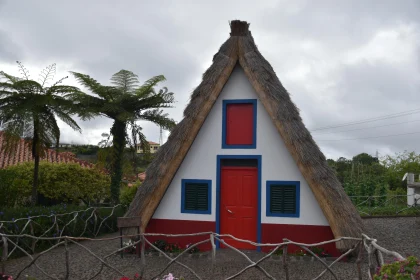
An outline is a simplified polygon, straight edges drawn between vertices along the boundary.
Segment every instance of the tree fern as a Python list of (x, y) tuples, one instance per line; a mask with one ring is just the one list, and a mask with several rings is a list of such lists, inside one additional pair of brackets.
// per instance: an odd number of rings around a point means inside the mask
[(85, 74), (73, 72), (71, 72), (81, 85), (85, 87), (94, 95), (79, 92), (67, 96), (72, 100), (82, 109), (80, 115), (81, 119), (96, 116), (106, 116), (114, 121), (111, 129), (112, 141), (112, 146), (110, 170), (111, 174), (111, 195), (114, 203), (118, 203), (120, 186), (122, 175), (122, 162), (124, 150), (127, 145), (131, 147), (131, 151), (134, 153), (137, 144), (147, 145), (146, 138), (142, 132), (141, 126), (136, 122), (144, 120), (152, 122), (164, 128), (169, 130), (173, 128), (175, 124), (174, 120), (161, 110), (161, 108), (168, 108), (173, 106), (174, 100), (173, 93), (169, 92), (167, 88), (156, 90), (156, 86), (166, 78), (162, 75), (153, 77), (145, 82), (143, 85), (139, 85), (138, 76), (132, 72), (127, 70), (120, 70), (111, 77), (111, 86), (106, 86), (99, 84), (96, 80)]
[(75, 130), (80, 131), (81, 129), (70, 115), (78, 110), (71, 101), (60, 95), (75, 94), (79, 92), (78, 88), (70, 86), (59, 85), (65, 78), (60, 79), (49, 87), (46, 84), (51, 83), (56, 71), (56, 67), (54, 63), (41, 71), (37, 81), (31, 80), (29, 71), (18, 61), (19, 71), (22, 76), (21, 78), (15, 77), (2, 71), (0, 73), (0, 78), (4, 79), (0, 83), (0, 123), (3, 123), (5, 140), (6, 144), (2, 147), (5, 153), (13, 153), (22, 137), (26, 139), (31, 146), (32, 154), (35, 162), (34, 175), (32, 194), (32, 203), (36, 205), (37, 199), (38, 175), (39, 161), (47, 149), (52, 145), (58, 145), (60, 137), (60, 130), (56, 121), (56, 117), (62, 120)]

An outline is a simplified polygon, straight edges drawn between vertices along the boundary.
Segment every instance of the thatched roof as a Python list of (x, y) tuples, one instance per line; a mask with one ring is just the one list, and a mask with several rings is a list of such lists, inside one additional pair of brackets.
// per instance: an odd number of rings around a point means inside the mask
[[(184, 112), (184, 118), (171, 133), (167, 141), (160, 149), (147, 170), (147, 176), (130, 206), (126, 216), (141, 216), (143, 230), (145, 229), (192, 144), (205, 120), (222, 90), (236, 64), (240, 64), (256, 92), (259, 99), (267, 111), (285, 144), (315, 196), (330, 226), (335, 237), (347, 236), (360, 237), (362, 230), (362, 224), (360, 216), (336, 177), (334, 172), (328, 165), (326, 159), (302, 121), (297, 108), (290, 98), (289, 94), (280, 82), (271, 66), (260, 53), (248, 28), (249, 23), (235, 20), (230, 23), (231, 27), (230, 37), (220, 48), (213, 58), (213, 62), (209, 69), (204, 73), (202, 81), (192, 94), (190, 102)], [(337, 247), (341, 249), (348, 247), (348, 243), (340, 242)]]

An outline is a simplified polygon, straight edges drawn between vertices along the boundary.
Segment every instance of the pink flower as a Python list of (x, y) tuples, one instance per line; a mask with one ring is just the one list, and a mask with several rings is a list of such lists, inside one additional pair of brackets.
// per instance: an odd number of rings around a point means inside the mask
[(170, 273), (163, 279), (168, 280), (175, 280), (175, 279), (172, 273)]

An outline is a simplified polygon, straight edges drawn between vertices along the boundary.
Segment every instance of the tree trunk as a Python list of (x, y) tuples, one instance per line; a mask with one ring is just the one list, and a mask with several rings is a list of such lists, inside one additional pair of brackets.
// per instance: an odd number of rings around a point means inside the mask
[(31, 202), (32, 206), (35, 206), (37, 204), (38, 200), (38, 196), (37, 191), (38, 187), (39, 163), (40, 159), (39, 155), (37, 156), (35, 156), (35, 161), (33, 178), (32, 193), (31, 198)]
[(34, 136), (32, 140), (32, 155), (35, 161), (34, 166), (33, 182), (32, 189), (31, 202), (32, 206), (36, 205), (38, 201), (38, 196), (37, 191), (38, 187), (39, 171), (39, 163), (40, 159), (39, 142), (40, 141), (38, 133), (39, 131), (39, 120), (35, 118), (34, 123)]
[(113, 137), (113, 143), (111, 155), (111, 190), (111, 199), (114, 204), (119, 203), (119, 199), (120, 189), (122, 177), (122, 166), (124, 154), (124, 150), (126, 143), (126, 123), (121, 121), (115, 120), (113, 125), (111, 129), (111, 133)]

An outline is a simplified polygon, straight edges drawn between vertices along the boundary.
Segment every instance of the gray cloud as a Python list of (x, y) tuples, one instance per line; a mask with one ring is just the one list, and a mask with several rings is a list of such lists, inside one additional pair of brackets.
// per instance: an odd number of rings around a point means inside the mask
[[(251, 22), (251, 30), (262, 53), (272, 65), (297, 105), (308, 128), (344, 123), (417, 108), (420, 85), (420, 4), (417, 0), (397, 1), (336, 1), (332, 0), (314, 1), (266, 1), (258, 3), (251, 1), (127, 1), (120, 3), (109, 1), (92, 2), (78, 1), (65, 2), (59, 1), (27, 1), (18, 3), (8, 0), (0, 2), (0, 69), (10, 70), (15, 59), (23, 60), (29, 69), (42, 67), (55, 61), (63, 75), (70, 70), (86, 73), (106, 84), (112, 74), (123, 68), (136, 72), (143, 81), (155, 75), (164, 74), (168, 80), (163, 84), (174, 92), (177, 100), (176, 108), (167, 110), (173, 118), (179, 121), (192, 91), (198, 84), (205, 69), (210, 66), (212, 56), (229, 36), (228, 21), (237, 18)], [(420, 134), (403, 137), (391, 137), (345, 141), (321, 141), (377, 136), (420, 131), (419, 123), (409, 122), (420, 118), (420, 114), (351, 127), (349, 129), (407, 121), (407, 124), (362, 130), (343, 132), (348, 127), (338, 128), (327, 134), (313, 134), (327, 157), (352, 156), (361, 152), (376, 153), (389, 153), (406, 149), (420, 151), (417, 144)], [(81, 123), (84, 134), (80, 135), (63, 125), (63, 139), (68, 142), (98, 143), (101, 133), (109, 130), (112, 121), (103, 118)], [(145, 132), (151, 141), (159, 141), (159, 129), (152, 124), (142, 123)]]

